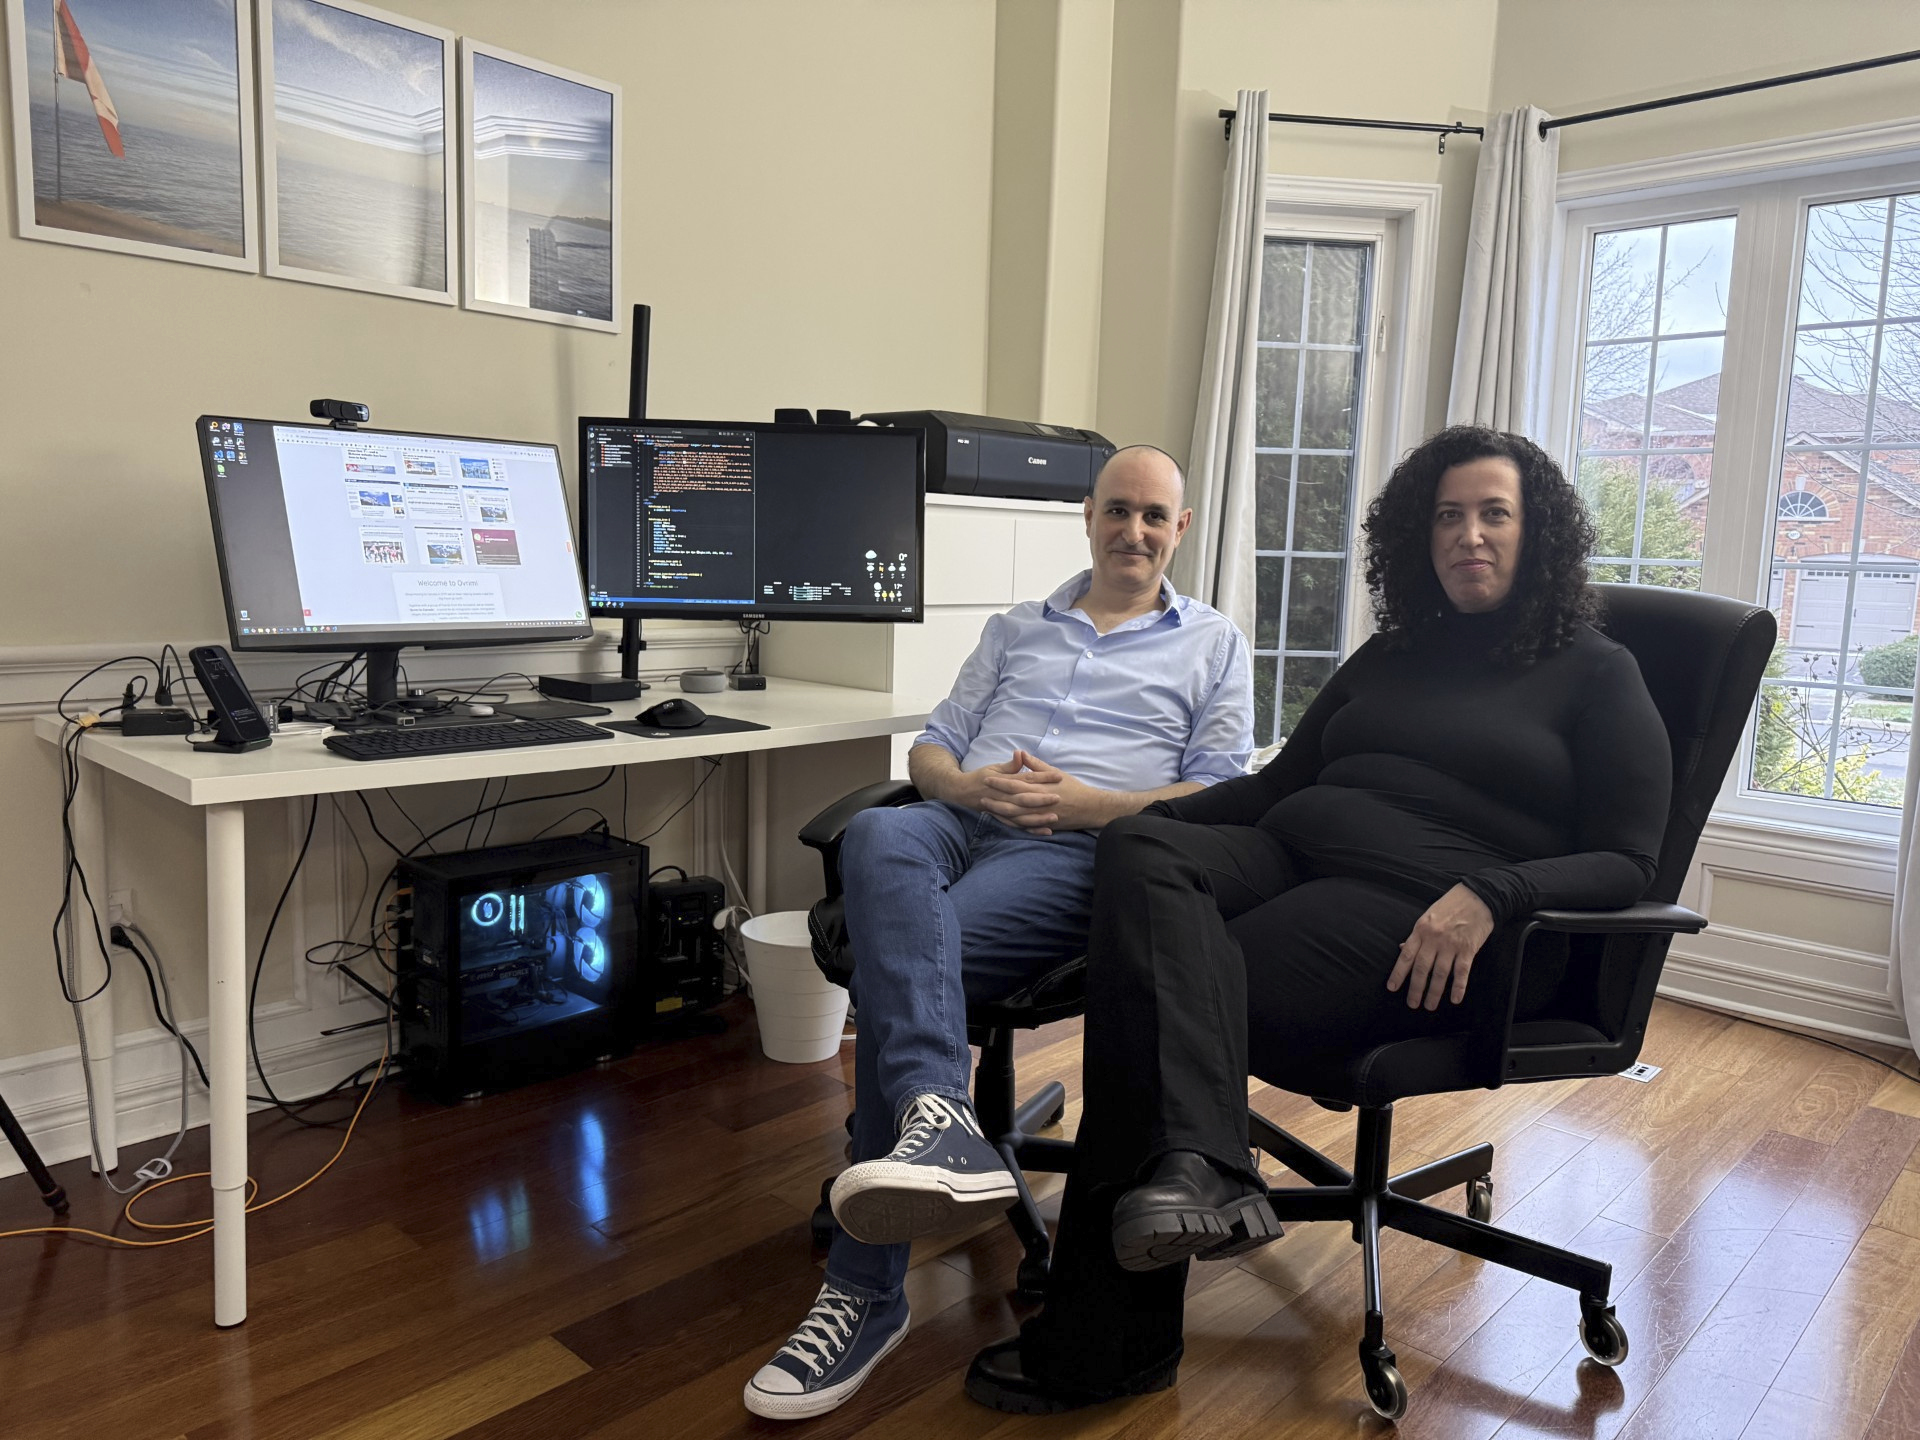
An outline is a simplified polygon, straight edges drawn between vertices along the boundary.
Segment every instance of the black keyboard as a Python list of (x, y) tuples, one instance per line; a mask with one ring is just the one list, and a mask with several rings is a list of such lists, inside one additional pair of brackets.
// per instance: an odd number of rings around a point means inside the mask
[(327, 736), (323, 743), (331, 750), (353, 760), (397, 759), (479, 751), (489, 751), (614, 738), (610, 731), (573, 719), (558, 718), (543, 720), (523, 720), (508, 724), (490, 724), (380, 728)]

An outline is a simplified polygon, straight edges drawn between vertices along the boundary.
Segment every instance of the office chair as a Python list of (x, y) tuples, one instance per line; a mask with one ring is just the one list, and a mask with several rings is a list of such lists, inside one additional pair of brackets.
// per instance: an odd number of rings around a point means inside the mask
[[(1084, 1010), (1085, 956), (1070, 957), (1009, 995), (989, 1003), (969, 1003), (967, 1019), (968, 1040), (981, 1050), (974, 1081), (974, 1106), (984, 1134), (991, 1138), (1014, 1177), (1019, 1196), (1007, 1215), (1025, 1251), (1017, 1272), (1017, 1294), (1035, 1303), (1042, 1297), (1051, 1250), (1047, 1230), (1026, 1182), (1023, 1171), (1065, 1174), (1071, 1162), (1072, 1142), (1036, 1133), (1060, 1121), (1066, 1094), (1060, 1082), (1049, 1082), (1022, 1104), (1016, 1102), (1013, 1034), (1080, 1015)], [(815, 962), (831, 982), (847, 987), (855, 969), (844, 921), (844, 896), (839, 873), (839, 850), (848, 822), (863, 809), (911, 804), (921, 799), (916, 789), (905, 781), (884, 781), (854, 791), (820, 813), (799, 830), (799, 840), (822, 854), (827, 895), (808, 912)], [(823, 1247), (830, 1242), (834, 1223), (828, 1200), (832, 1179), (825, 1182), (812, 1221), (814, 1244)]]
[[(1615, 1074), (1636, 1062), (1671, 937), (1705, 929), (1705, 919), (1675, 903), (1710, 810), (1744, 729), (1777, 633), (1772, 613), (1733, 599), (1652, 587), (1598, 585), (1606, 610), (1599, 628), (1633, 653), (1667, 729), (1673, 752), (1673, 792), (1655, 877), (1642, 901), (1616, 911), (1541, 911), (1498, 927), (1475, 959), (1466, 1003), (1468, 1032), (1405, 1040), (1331, 1057), (1322, 1054), (1270, 1065), (1258, 1078), (1337, 1110), (1358, 1109), (1353, 1173), (1251, 1111), (1250, 1143), (1309, 1183), (1270, 1191), (1270, 1203), (1280, 1221), (1347, 1220), (1362, 1250), (1365, 1329), (1359, 1352), (1369, 1401), (1381, 1416), (1395, 1420), (1405, 1412), (1408, 1392), (1383, 1333), (1378, 1233), (1387, 1227), (1579, 1291), (1581, 1342), (1594, 1361), (1613, 1367), (1627, 1358), (1628, 1338), (1610, 1303), (1611, 1266), (1492, 1226), (1492, 1146), (1484, 1144), (1396, 1176), (1388, 1170), (1393, 1106), (1401, 1098), (1520, 1083)], [(1455, 1185), (1466, 1189), (1466, 1216), (1421, 1202)]]

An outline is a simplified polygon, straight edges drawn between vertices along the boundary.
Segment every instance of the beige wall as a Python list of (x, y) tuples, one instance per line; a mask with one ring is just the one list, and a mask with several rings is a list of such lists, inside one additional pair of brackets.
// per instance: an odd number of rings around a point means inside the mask
[[(1578, 4), (1563, 0), (1502, 0), (1490, 106), (1497, 110), (1530, 103), (1564, 115), (1910, 50), (1920, 46), (1920, 10), (1904, 0), (1693, 0), (1610, 0), (1605, 4)], [(1562, 129), (1562, 172), (1913, 117), (1920, 111), (1920, 63), (1905, 65)]]
[[(391, 9), (623, 85), (622, 295), (654, 306), (651, 408), (656, 415), (764, 418), (777, 405), (982, 410), (985, 398), (995, 11), (992, 0), (682, 0), (571, 0), (559, 6), (512, 0), (386, 0)], [(13, 238), (11, 185), (8, 234), (0, 238), (0, 331), (7, 353), (0, 393), (0, 482), (15, 520), (7, 565), (0, 567), (0, 670), (13, 646), (197, 644), (224, 634), (204, 497), (189, 421), (204, 410), (300, 417), (313, 396), (360, 398), (389, 426), (558, 441), (569, 458), (576, 415), (625, 411), (628, 338), (254, 276)], [(0, 721), (0, 907), (15, 920), (0, 954), (0, 1061), (73, 1043), (44, 938), (58, 892), (57, 762), (20, 717), (55, 686)], [(173, 962), (185, 1015), (204, 1014), (201, 841), (197, 815), (116, 784), (109, 799), (120, 841), (113, 884), (135, 888), (138, 915)], [(255, 937), (287, 866), (285, 806), (249, 808)], [(667, 766), (634, 784), (635, 828), (683, 797), (696, 767)], [(151, 1025), (138, 973), (128, 969), (115, 989), (122, 1029)], [(451, 815), (473, 800), (471, 786), (405, 797), (409, 807)], [(315, 879), (311, 939), (330, 936), (331, 887)], [(289, 992), (291, 967), (277, 958), (262, 990), (268, 1003)], [(685, 858), (686, 820), (662, 835), (663, 858)], [(501, 839), (555, 818), (562, 807), (501, 826)], [(0, 145), (11, 159), (10, 114), (0, 116)]]

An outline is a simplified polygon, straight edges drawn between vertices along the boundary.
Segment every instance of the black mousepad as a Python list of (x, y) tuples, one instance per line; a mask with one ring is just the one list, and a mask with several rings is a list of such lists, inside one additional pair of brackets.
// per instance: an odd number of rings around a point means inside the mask
[(768, 725), (724, 716), (708, 715), (700, 725), (684, 728), (665, 728), (646, 725), (636, 721), (599, 721), (595, 722), (603, 728), (648, 738), (668, 739), (771, 729)]

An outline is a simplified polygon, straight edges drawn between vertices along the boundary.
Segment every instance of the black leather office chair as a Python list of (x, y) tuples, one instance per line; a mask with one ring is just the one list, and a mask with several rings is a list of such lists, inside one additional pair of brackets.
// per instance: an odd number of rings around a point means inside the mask
[[(1049, 1082), (1023, 1104), (1016, 1103), (1013, 1043), (1015, 1032), (1078, 1016), (1084, 1009), (1085, 957), (1070, 956), (1014, 993), (992, 1003), (968, 1005), (968, 1041), (981, 1050), (974, 1081), (974, 1105), (984, 1133), (992, 1138), (1016, 1180), (1019, 1198), (1007, 1214), (1025, 1252), (1017, 1273), (1018, 1294), (1036, 1302), (1042, 1297), (1051, 1247), (1047, 1232), (1022, 1171), (1066, 1174), (1072, 1156), (1072, 1142), (1036, 1133), (1060, 1121), (1066, 1092), (1059, 1082)], [(854, 969), (844, 921), (844, 899), (839, 873), (839, 850), (848, 822), (863, 809), (911, 804), (921, 799), (915, 787), (903, 781), (885, 781), (855, 791), (820, 813), (798, 832), (801, 842), (821, 852), (827, 895), (808, 912), (815, 961), (829, 980), (846, 987)], [(834, 1221), (828, 1201), (829, 1179), (813, 1217), (813, 1239), (822, 1247), (830, 1241)]]
[[(1492, 1211), (1492, 1146), (1484, 1144), (1395, 1177), (1388, 1170), (1393, 1103), (1406, 1097), (1528, 1082), (1615, 1074), (1636, 1062), (1672, 935), (1703, 930), (1704, 918), (1675, 904), (1701, 832), (1744, 729), (1777, 632), (1773, 614), (1740, 601), (1659, 588), (1601, 585), (1607, 612), (1601, 628), (1633, 653), (1667, 728), (1673, 751), (1674, 787), (1655, 878), (1641, 902), (1617, 911), (1541, 911), (1498, 928), (1476, 958), (1466, 1003), (1470, 1032), (1379, 1045), (1340, 1057), (1314, 1056), (1263, 1072), (1257, 1078), (1338, 1109), (1358, 1109), (1354, 1172), (1350, 1172), (1257, 1114), (1250, 1114), (1250, 1143), (1310, 1183), (1271, 1191), (1272, 1208), (1281, 1220), (1347, 1220), (1362, 1250), (1366, 1332), (1359, 1349), (1370, 1402), (1387, 1419), (1404, 1414), (1408, 1392), (1384, 1340), (1378, 1245), (1381, 1228), (1391, 1228), (1579, 1291), (1581, 1340), (1592, 1359), (1612, 1367), (1627, 1356), (1628, 1338), (1611, 1305), (1611, 1266), (1486, 1224)], [(1466, 1217), (1421, 1202), (1455, 1185), (1467, 1187)]]

